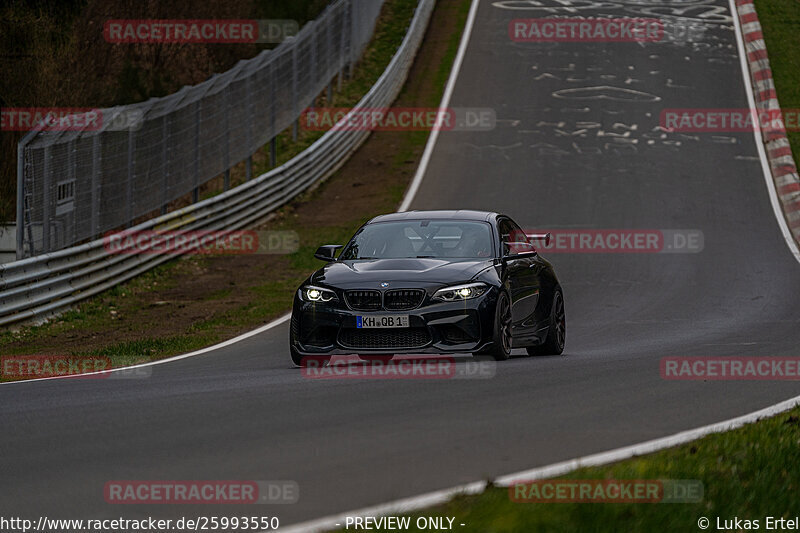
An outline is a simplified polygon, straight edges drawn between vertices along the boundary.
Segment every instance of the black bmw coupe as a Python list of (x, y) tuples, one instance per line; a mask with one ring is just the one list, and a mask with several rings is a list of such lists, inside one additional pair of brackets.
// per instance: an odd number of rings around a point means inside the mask
[(461, 210), (453, 211), (412, 211), (377, 216), (361, 227), (336, 258), (336, 252), (342, 245), (321, 245), (314, 256), (328, 263), (309, 277), (295, 294), (290, 329), (290, 350), (293, 363), (303, 367), (309, 359), (318, 362), (336, 354), (357, 354), (365, 359), (390, 358), (395, 354), (438, 354), (471, 353), (505, 361), (513, 348), (526, 348), (529, 355), (558, 355), (565, 349), (566, 324), (563, 294), (552, 265), (538, 254), (533, 244), (537, 239), (549, 239), (549, 235), (527, 235), (509, 216), (488, 212)]

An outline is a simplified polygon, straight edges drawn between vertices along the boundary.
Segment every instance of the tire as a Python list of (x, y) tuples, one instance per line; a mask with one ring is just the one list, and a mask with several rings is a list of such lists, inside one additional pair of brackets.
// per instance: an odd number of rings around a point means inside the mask
[(563, 294), (561, 288), (557, 287), (554, 293), (551, 309), (551, 324), (544, 342), (540, 345), (525, 348), (530, 356), (562, 355), (565, 346), (566, 336), (566, 321)]
[(492, 344), (475, 355), (488, 356), (497, 361), (507, 360), (510, 356), (511, 352), (512, 332), (512, 321), (510, 300), (506, 292), (502, 291), (498, 297), (495, 309), (495, 313)]
[(366, 355), (358, 354), (358, 356), (361, 360), (368, 361), (389, 361), (393, 359), (394, 355)]

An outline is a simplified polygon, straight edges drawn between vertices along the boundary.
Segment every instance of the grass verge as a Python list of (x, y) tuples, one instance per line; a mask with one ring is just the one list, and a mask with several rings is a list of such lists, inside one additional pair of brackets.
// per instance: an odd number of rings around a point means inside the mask
[[(800, 108), (800, 3), (796, 0), (756, 0), (755, 5), (762, 28), (766, 44), (773, 76), (781, 106), (784, 110)], [(795, 160), (800, 159), (800, 131), (786, 131), (790, 142)]]

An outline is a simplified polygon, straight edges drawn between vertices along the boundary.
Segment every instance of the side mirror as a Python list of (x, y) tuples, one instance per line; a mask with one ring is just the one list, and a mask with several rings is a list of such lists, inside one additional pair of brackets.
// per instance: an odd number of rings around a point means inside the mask
[(318, 248), (314, 255), (315, 258), (328, 262), (332, 262), (336, 260), (335, 258), (336, 250), (342, 247), (344, 245), (323, 245)]

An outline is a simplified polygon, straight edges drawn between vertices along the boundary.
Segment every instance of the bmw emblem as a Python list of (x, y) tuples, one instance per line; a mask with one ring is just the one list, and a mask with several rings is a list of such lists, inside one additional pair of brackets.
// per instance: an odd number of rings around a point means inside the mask
[(383, 282), (379, 285), (383, 288), (385, 288), (389, 286), (389, 283), (387, 282)]

